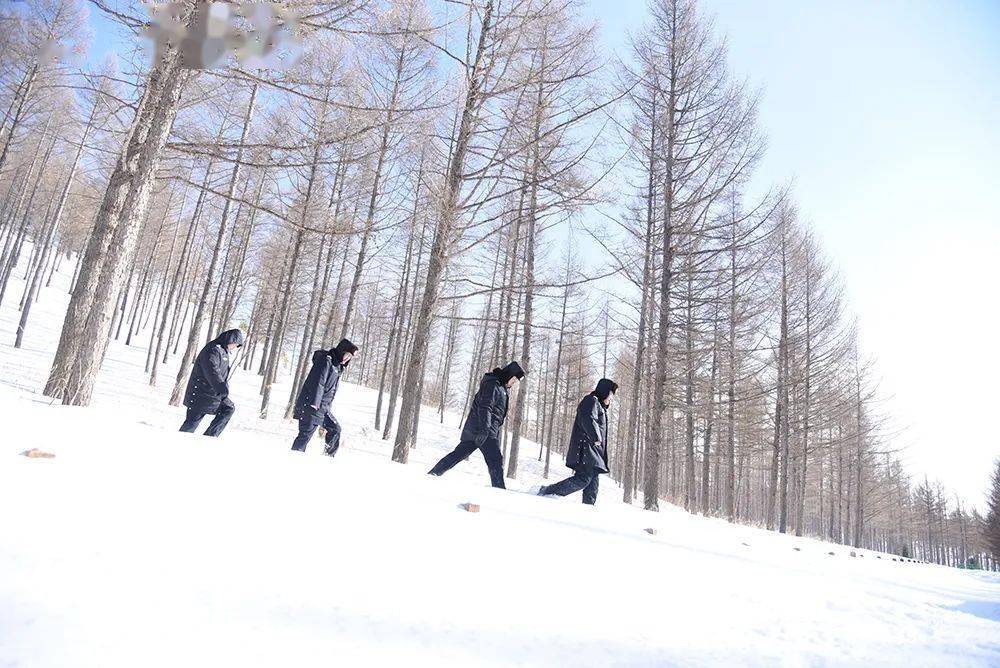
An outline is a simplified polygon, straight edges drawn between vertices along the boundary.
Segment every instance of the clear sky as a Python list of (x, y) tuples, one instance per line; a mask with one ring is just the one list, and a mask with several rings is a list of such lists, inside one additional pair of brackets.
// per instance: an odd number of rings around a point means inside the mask
[[(770, 146), (759, 171), (758, 184), (794, 182), (794, 196), (847, 285), (852, 310), (859, 316), (865, 350), (876, 357), (889, 412), (904, 431), (898, 440), (910, 473), (939, 480), (966, 500), (981, 506), (991, 463), (1000, 453), (996, 422), (1000, 374), (1000, 277), (1000, 219), (996, 198), (1000, 175), (1000, 3), (995, 0), (922, 1), (886, 0), (703, 0), (702, 8), (728, 40), (731, 68), (763, 93), (759, 112)], [(639, 30), (646, 16), (645, 0), (591, 0), (588, 11), (600, 22), (607, 49), (623, 50), (628, 32)], [(122, 47), (94, 10), (95, 41), (91, 59)]]
[[(941, 481), (950, 489), (981, 508), (992, 460), (1000, 454), (997, 426), (1000, 373), (1000, 215), (997, 210), (1000, 181), (1000, 3), (993, 0), (938, 1), (866, 0), (827, 2), (795, 0), (704, 0), (701, 6), (728, 40), (731, 69), (763, 91), (760, 110), (770, 149), (760, 168), (759, 183), (794, 182), (794, 197), (845, 280), (852, 310), (859, 316), (864, 350), (877, 358), (887, 409), (904, 431), (898, 439), (909, 472)], [(601, 24), (607, 46), (621, 50), (646, 17), (644, 0), (592, 0), (591, 11)]]

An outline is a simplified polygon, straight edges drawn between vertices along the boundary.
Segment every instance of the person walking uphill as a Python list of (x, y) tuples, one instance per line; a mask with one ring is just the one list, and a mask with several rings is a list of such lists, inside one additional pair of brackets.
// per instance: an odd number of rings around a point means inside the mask
[(340, 377), (358, 350), (357, 346), (345, 338), (340, 341), (335, 348), (328, 350), (318, 350), (313, 353), (312, 366), (301, 388), (295, 403), (293, 415), (299, 422), (299, 431), (292, 445), (292, 450), (305, 452), (308, 442), (321, 424), (325, 429), (325, 454), (332, 457), (336, 454), (340, 444), (341, 427), (329, 410), (338, 388)]
[(181, 432), (194, 432), (206, 414), (211, 414), (215, 416), (203, 435), (216, 437), (221, 434), (235, 411), (235, 405), (229, 398), (230, 353), (244, 344), (244, 335), (240, 329), (232, 329), (223, 332), (215, 339), (202, 348), (195, 361), (185, 392), (183, 403), (187, 408), (186, 418), (180, 429)]
[(605, 378), (598, 381), (595, 390), (583, 398), (577, 408), (565, 465), (574, 470), (574, 475), (564, 480), (549, 486), (542, 486), (538, 491), (539, 495), (565, 496), (583, 489), (583, 503), (591, 505), (596, 503), (599, 479), (599, 475), (610, 473), (607, 450), (608, 430), (607, 409), (618, 386), (614, 381)]
[(428, 472), (432, 475), (440, 476), (468, 457), (477, 449), (481, 451), (485, 459), (493, 487), (505, 489), (502, 457), (499, 440), (500, 429), (504, 422), (508, 411), (509, 397), (508, 390), (526, 374), (517, 362), (512, 362), (503, 368), (497, 368), (484, 375), (474, 399), (462, 431), (460, 443), (452, 452), (446, 455)]

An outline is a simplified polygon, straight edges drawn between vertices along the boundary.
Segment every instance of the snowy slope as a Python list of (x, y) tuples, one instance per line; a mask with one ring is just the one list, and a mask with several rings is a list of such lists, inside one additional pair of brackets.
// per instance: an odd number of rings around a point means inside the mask
[[(39, 394), (57, 337), (66, 296), (46, 289), (34, 313), (25, 351), (12, 350), (17, 298), (0, 311), (0, 666), (500, 666), (714, 666), (757, 665), (1000, 666), (1000, 579), (994, 575), (878, 559), (873, 552), (852, 559), (849, 549), (692, 516), (670, 506), (657, 515), (626, 506), (605, 477), (598, 506), (492, 490), (479, 454), (438, 480), (423, 473), (457, 438), (459, 417), (451, 414), (441, 427), (429, 409), (410, 466), (390, 462), (391, 446), (372, 429), (376, 393), (345, 382), (333, 409), (345, 428), (345, 444), (335, 461), (322, 456), (316, 440), (305, 455), (289, 452), (295, 423), (256, 419), (258, 378), (241, 372), (234, 377), (238, 413), (219, 440), (175, 432), (183, 411), (166, 405), (172, 373), (151, 390), (142, 376), (147, 332), (133, 349), (113, 342), (91, 408), (52, 406)], [(529, 442), (520, 489), (540, 481)], [(52, 461), (16, 456), (30, 446), (57, 453)], [(459, 502), (481, 503), (479, 514), (462, 511)], [(282, 385), (276, 394), (279, 414), (289, 389)]]

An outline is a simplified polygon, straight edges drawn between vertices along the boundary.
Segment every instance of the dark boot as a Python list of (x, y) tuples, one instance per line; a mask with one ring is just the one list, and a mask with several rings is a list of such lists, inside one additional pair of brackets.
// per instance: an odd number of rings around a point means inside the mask
[(339, 424), (331, 414), (327, 413), (324, 419), (325, 441), (325, 454), (331, 457), (335, 456), (340, 446), (341, 428)]

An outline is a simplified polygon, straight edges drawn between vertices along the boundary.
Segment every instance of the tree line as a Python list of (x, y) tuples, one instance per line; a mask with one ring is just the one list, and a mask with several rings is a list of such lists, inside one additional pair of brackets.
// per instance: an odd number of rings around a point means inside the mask
[[(502, 445), (508, 478), (518, 478), (518, 463), (531, 456), (549, 466), (563, 452), (574, 405), (599, 376), (615, 377), (621, 386), (611, 437), (612, 477), (621, 483), (625, 500), (655, 511), (664, 500), (707, 515), (953, 566), (998, 568), (989, 522), (936, 484), (911, 478), (902, 467), (872, 359), (864, 353), (837, 274), (788, 187), (754, 188), (752, 179), (765, 148), (754, 91), (729, 72), (724, 42), (694, 0), (649, 0), (646, 23), (617, 58), (601, 51), (596, 26), (583, 20), (580, 0), (377, 0), (292, 1), (299, 49), (259, 59), (231, 56), (217, 69), (199, 70), (182, 44), (161, 43), (153, 56), (137, 50), (96, 66), (88, 64), (88, 9), (117, 24), (125, 43), (138, 43), (149, 19), (140, 2), (33, 0), (0, 9), (0, 195), (0, 301), (19, 299), (18, 348), (31, 333), (31, 310), (61, 267), (71, 267), (70, 301), (44, 393), (67, 404), (87, 405), (111, 338), (145, 349), (149, 384), (171, 386), (170, 403), (178, 406), (197, 349), (222, 329), (238, 325), (247, 335), (240, 366), (259, 381), (259, 416), (289, 416), (313, 349), (348, 335), (364, 347), (348, 379), (379, 390), (374, 427), (392, 446), (392, 460), (406, 463), (422, 421), (466, 410), (481, 371), (516, 358), (529, 374), (516, 392)], [(184, 1), (179, 21), (190, 28), (205, 20), (206, 5)], [(288, 396), (274, 394), (279, 379), (292, 383)]]

